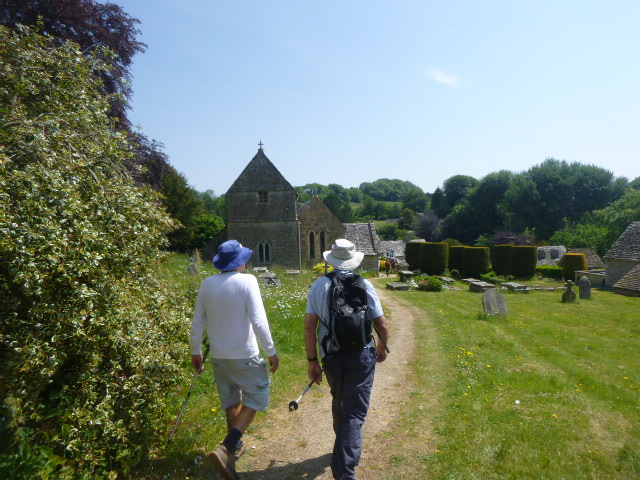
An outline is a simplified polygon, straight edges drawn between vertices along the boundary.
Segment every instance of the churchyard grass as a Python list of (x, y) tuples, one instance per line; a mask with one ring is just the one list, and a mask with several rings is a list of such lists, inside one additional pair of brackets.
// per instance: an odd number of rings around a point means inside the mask
[(393, 292), (425, 312), (418, 324), (414, 385), (403, 404), (403, 420), (389, 434), (390, 438), (403, 440), (393, 443), (393, 479), (579, 479), (583, 478), (612, 479), (640, 478), (640, 298), (627, 297), (594, 288), (593, 299), (561, 304), (561, 291), (505, 294), (510, 315), (505, 319), (483, 319), (481, 294), (469, 292), (462, 283), (463, 291), (423, 292)]
[[(462, 283), (463, 291), (421, 292), (392, 292), (424, 312), (418, 319), (412, 381), (398, 395), (402, 416), (384, 435), (392, 460), (385, 479), (578, 479), (582, 478), (613, 479), (640, 478), (640, 300), (594, 289), (592, 300), (579, 300), (574, 304), (561, 304), (561, 291), (506, 294), (509, 316), (502, 320), (482, 318), (482, 294), (469, 292)], [(284, 409), (307, 385), (303, 322), (307, 291), (317, 274), (288, 275), (277, 269), (282, 287), (260, 286), (281, 360), (281, 368), (273, 378), (271, 410), (259, 415), (249, 432), (260, 439), (269, 433), (260, 427), (261, 419), (277, 409)], [(208, 470), (200, 464), (225, 434), (226, 424), (215, 390), (211, 367), (201, 376), (174, 437), (173, 445), (151, 453), (155, 461), (141, 466), (135, 478), (146, 479), (200, 478)], [(173, 255), (163, 262), (164, 275), (185, 294), (185, 301), (192, 305), (203, 277), (217, 272), (210, 264), (202, 263), (199, 275), (188, 275), (189, 258), (184, 255)], [(171, 399), (175, 422), (191, 383), (192, 370), (188, 356), (184, 362), (185, 381)], [(382, 289), (388, 279), (371, 279)], [(185, 318), (185, 342), (191, 319)], [(167, 425), (167, 439), (174, 425)]]

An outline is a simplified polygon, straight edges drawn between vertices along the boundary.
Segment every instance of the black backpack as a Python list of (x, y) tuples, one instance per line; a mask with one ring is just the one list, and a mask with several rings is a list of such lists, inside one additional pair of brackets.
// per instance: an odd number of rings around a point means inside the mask
[(370, 343), (373, 337), (372, 322), (368, 314), (368, 297), (363, 277), (356, 274), (345, 274), (341, 272), (335, 271), (326, 275), (331, 281), (329, 300), (329, 309), (330, 315), (328, 327), (329, 332), (322, 341), (323, 350), (327, 352), (327, 342), (330, 338), (337, 349), (344, 352), (355, 352), (361, 350)]

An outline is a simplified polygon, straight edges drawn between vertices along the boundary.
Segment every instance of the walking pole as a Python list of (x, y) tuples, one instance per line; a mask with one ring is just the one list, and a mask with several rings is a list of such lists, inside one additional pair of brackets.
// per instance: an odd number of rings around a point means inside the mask
[(375, 327), (375, 323), (372, 322), (372, 325), (377, 334), (380, 341), (381, 341), (387, 352), (388, 353), (390, 353), (390, 351), (386, 343), (380, 334), (376, 326)]
[[(299, 399), (290, 402), (289, 405), (289, 411), (292, 412), (298, 409), (299, 405), (299, 403), (305, 394), (308, 392), (315, 382), (315, 380), (312, 380), (302, 393), (298, 398)], [(324, 368), (322, 368), (322, 371), (324, 371)]]
[[(167, 442), (167, 446), (172, 443), (173, 437), (184, 411), (188, 401), (194, 389), (196, 383), (201, 373), (197, 373), (192, 382), (189, 390), (184, 402), (181, 410), (172, 431), (170, 436)], [(210, 345), (207, 343), (203, 357), (203, 362), (205, 361), (210, 349)]]

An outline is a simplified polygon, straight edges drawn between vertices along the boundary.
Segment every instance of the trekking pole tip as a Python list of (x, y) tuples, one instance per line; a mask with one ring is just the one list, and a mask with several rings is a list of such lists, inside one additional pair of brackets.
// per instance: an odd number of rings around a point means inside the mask
[(291, 401), (289, 404), (289, 411), (292, 412), (297, 410), (298, 408), (298, 403), (295, 401)]

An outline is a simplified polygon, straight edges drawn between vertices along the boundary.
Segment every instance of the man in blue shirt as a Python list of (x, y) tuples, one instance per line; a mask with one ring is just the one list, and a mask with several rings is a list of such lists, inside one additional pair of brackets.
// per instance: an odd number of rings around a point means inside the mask
[[(356, 480), (355, 471), (362, 453), (363, 427), (368, 410), (375, 372), (376, 362), (382, 362), (387, 358), (388, 328), (381, 304), (374, 287), (368, 280), (364, 280), (369, 306), (367, 313), (382, 341), (376, 346), (374, 339), (360, 351), (352, 352), (340, 351), (331, 339), (329, 334), (331, 280), (325, 276), (312, 283), (307, 303), (305, 326), (305, 342), (309, 365), (308, 372), (311, 380), (319, 384), (322, 380), (323, 369), (331, 389), (333, 424), (336, 437), (334, 445), (331, 468), (335, 479), (344, 480)], [(335, 269), (346, 275), (354, 275), (353, 270), (359, 266), (364, 256), (362, 252), (357, 252), (354, 244), (346, 239), (337, 239), (330, 251), (322, 253), (326, 262)], [(320, 354), (322, 358), (322, 368), (318, 359), (318, 339), (324, 339), (320, 348)]]

